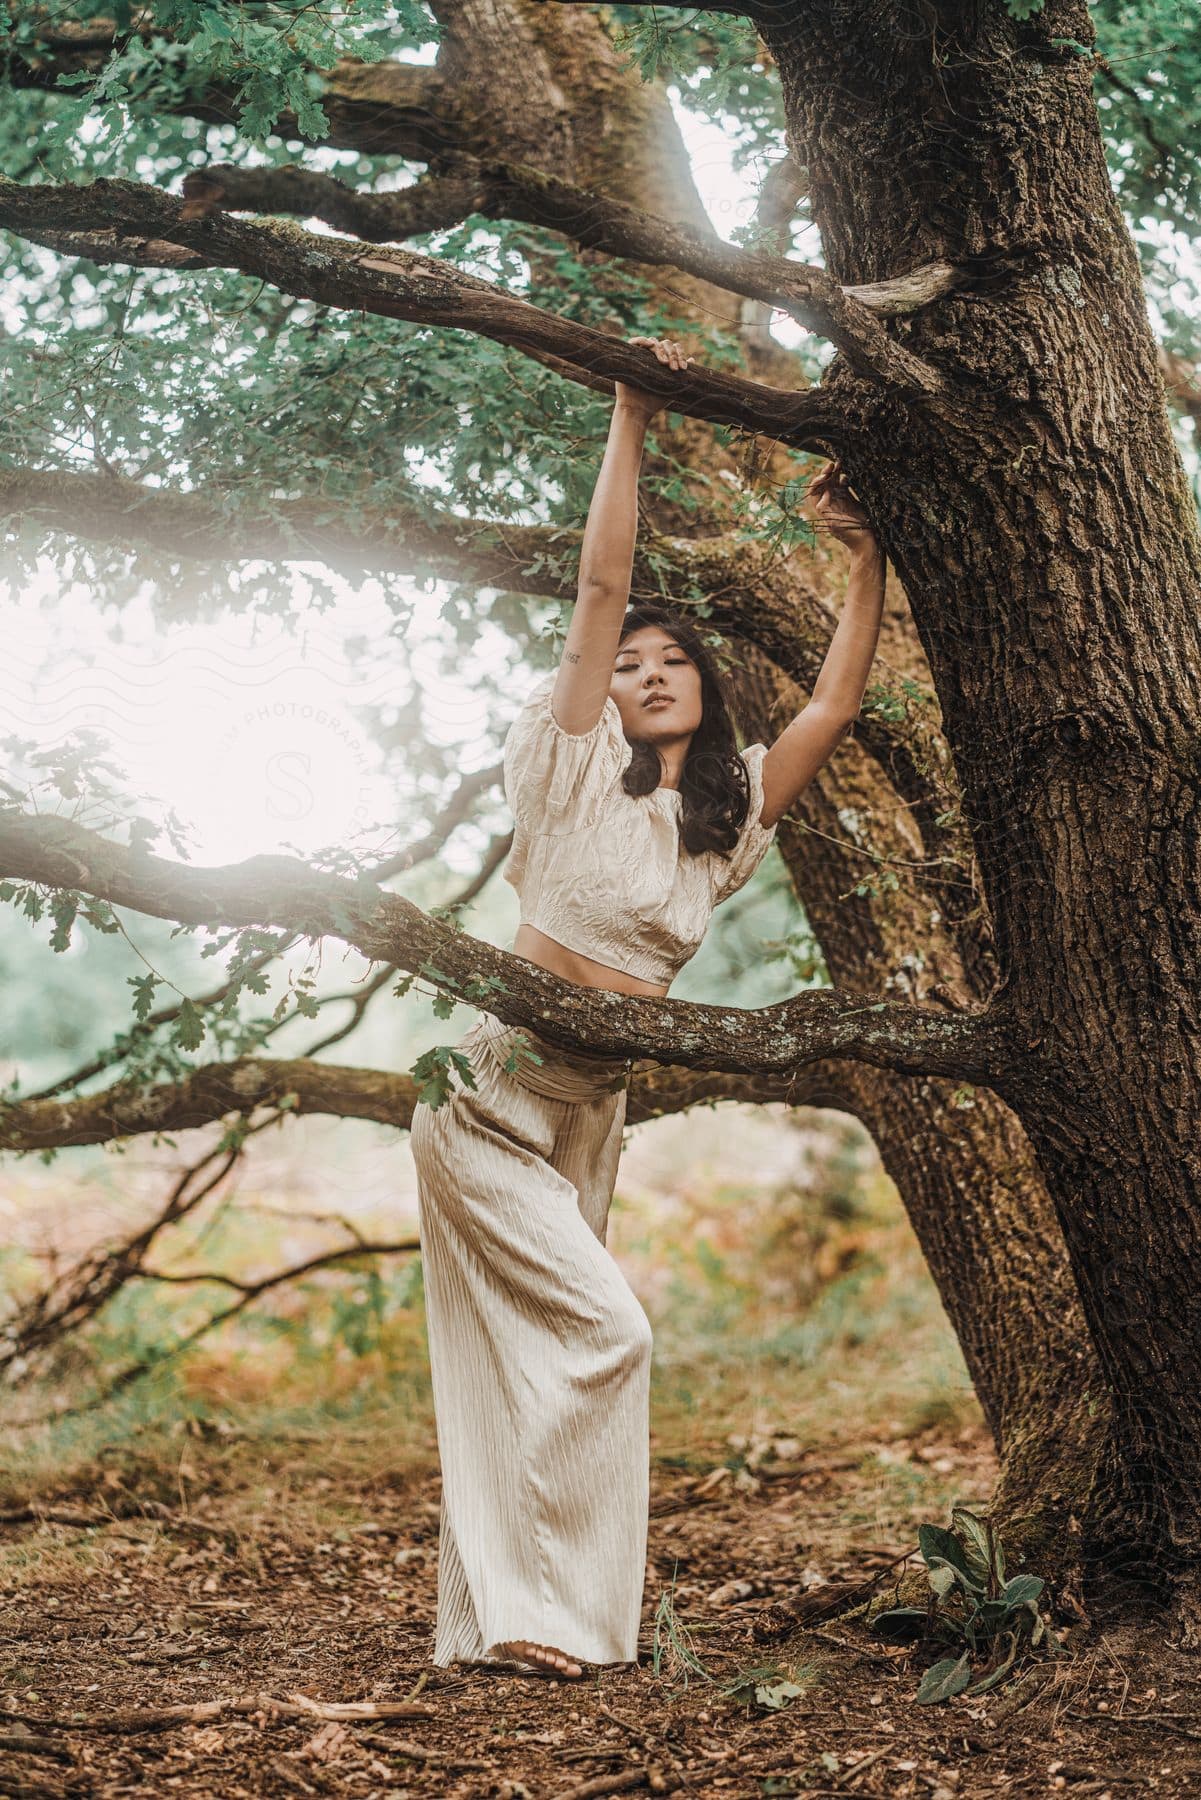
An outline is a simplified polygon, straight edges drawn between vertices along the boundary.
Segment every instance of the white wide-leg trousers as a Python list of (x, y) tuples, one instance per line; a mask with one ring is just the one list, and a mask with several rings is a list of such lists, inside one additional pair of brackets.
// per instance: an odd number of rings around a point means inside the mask
[(452, 1094), (436, 1110), (419, 1102), (412, 1123), (431, 1375), (443, 1483), (434, 1664), (499, 1658), (496, 1645), (518, 1639), (553, 1645), (584, 1662), (635, 1662), (644, 1581), (649, 1493), (650, 1321), (604, 1242), (626, 1111), (625, 1064), (574, 1057), (527, 1033), (543, 1064), (519, 1058), (517, 1074), (505, 1072), (514, 1032), (484, 1012), (461, 1042), (478, 1084), (473, 1091), (452, 1071)]

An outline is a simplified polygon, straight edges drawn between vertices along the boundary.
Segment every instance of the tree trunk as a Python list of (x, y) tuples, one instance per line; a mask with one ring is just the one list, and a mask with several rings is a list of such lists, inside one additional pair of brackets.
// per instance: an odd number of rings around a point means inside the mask
[(895, 5), (878, 0), (856, 8), (798, 5), (763, 27), (781, 70), (793, 156), (807, 166), (830, 271), (844, 285), (896, 274), (933, 255), (975, 268), (977, 281), (898, 325), (908, 347), (951, 377), (950, 393), (903, 404), (835, 360), (826, 381), (847, 411), (847, 465), (906, 589), (939, 697), (992, 919), (1004, 999), (1028, 1057), (1003, 1096), (1023, 1124), (1045, 1174), (1113, 1410), (1086, 1526), (1085, 1553), (1131, 1578), (1155, 1582), (1196, 1569), (1201, 1555), (1201, 1114), (1200, 545), (1193, 502), (1173, 440), (1135, 251), (1112, 191), (1093, 102), (1089, 61), (1051, 39), (1094, 40), (1084, 0), (1055, 0), (1022, 25), (996, 5), (931, 6), (929, 32), (903, 37)]
[[(1077, 1587), (1079, 1536), (1067, 1529), (1070, 1517), (1084, 1518), (1107, 1417), (1098, 1367), (1058, 1224), (1031, 1147), (1011, 1109), (989, 1090), (934, 1078), (912, 1080), (847, 1060), (827, 1103), (853, 1113), (871, 1134), (901, 1197), (958, 1341), (996, 1447), (1001, 1468), (991, 1504), (1010, 1560)], [(932, 924), (919, 891), (846, 898), (871, 867), (854, 845), (856, 822), (878, 853), (904, 864), (919, 851), (874, 767), (850, 740), (793, 807), (800, 824), (782, 821), (777, 840), (822, 951), (832, 982), (877, 992), (903, 992), (915, 1000), (971, 1005), (971, 983), (943, 922)], [(752, 684), (753, 735), (767, 742), (804, 700), (763, 658), (761, 677)]]

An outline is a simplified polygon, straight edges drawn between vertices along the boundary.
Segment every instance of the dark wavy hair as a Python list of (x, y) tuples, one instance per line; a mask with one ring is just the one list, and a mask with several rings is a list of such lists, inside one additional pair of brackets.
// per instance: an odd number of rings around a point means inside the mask
[[(622, 621), (620, 644), (633, 632), (650, 625), (669, 633), (698, 669), (701, 679), (702, 717), (690, 741), (681, 776), (680, 841), (693, 856), (709, 851), (732, 852), (751, 807), (747, 767), (738, 751), (734, 725), (724, 687), (711, 654), (693, 623), (682, 613), (650, 603), (629, 606)], [(621, 778), (624, 790), (632, 796), (646, 795), (660, 784), (662, 769), (658, 750), (647, 740), (632, 741), (633, 759)]]

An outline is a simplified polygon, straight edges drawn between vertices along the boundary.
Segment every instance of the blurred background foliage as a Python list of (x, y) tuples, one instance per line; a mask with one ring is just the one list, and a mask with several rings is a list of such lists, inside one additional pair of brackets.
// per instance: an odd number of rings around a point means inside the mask
[[(834, 1111), (704, 1106), (631, 1133), (616, 1189), (608, 1241), (653, 1321), (653, 1457), (661, 1470), (742, 1469), (750, 1446), (792, 1437), (808, 1447), (854, 1442), (864, 1433), (979, 1432), (982, 1423), (967, 1371), (893, 1186), (859, 1127)], [(164, 1457), (178, 1432), (235, 1444), (354, 1440), (360, 1460), (379, 1469), (435, 1466), (419, 1256), (361, 1256), (279, 1289), (179, 1357), (173, 1352), (198, 1325), (237, 1297), (217, 1284), (129, 1283), (91, 1327), (61, 1342), (34, 1385), (9, 1398), (0, 1432), (0, 1505), (35, 1492), (70, 1491), (91, 1480), (108, 1457)], [(164, 1237), (155, 1266), (173, 1274), (213, 1269), (247, 1282), (340, 1241), (336, 1215), (367, 1237), (416, 1238), (408, 1146), (386, 1148), (385, 1128), (298, 1120), (305, 1143), (267, 1147), (241, 1179)], [(98, 1221), (137, 1217), (140, 1197), (171, 1162), (167, 1150), (139, 1153), (136, 1185), (113, 1158), (71, 1191), (28, 1163), (6, 1195), (0, 1291), (10, 1303), (40, 1284), (50, 1263), (93, 1236)], [(147, 1361), (151, 1372), (95, 1409), (87, 1401), (119, 1371)], [(81, 1408), (52, 1423), (35, 1423), (62, 1409)]]

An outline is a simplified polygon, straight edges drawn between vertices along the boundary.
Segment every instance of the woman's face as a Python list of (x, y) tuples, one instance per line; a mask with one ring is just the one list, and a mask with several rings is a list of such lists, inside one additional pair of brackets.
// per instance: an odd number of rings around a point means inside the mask
[[(610, 694), (618, 708), (626, 738), (631, 742), (644, 739), (656, 743), (691, 735), (702, 722), (702, 692), (700, 670), (665, 628), (647, 625), (627, 635), (615, 656)], [(659, 703), (647, 704), (653, 698)]]

